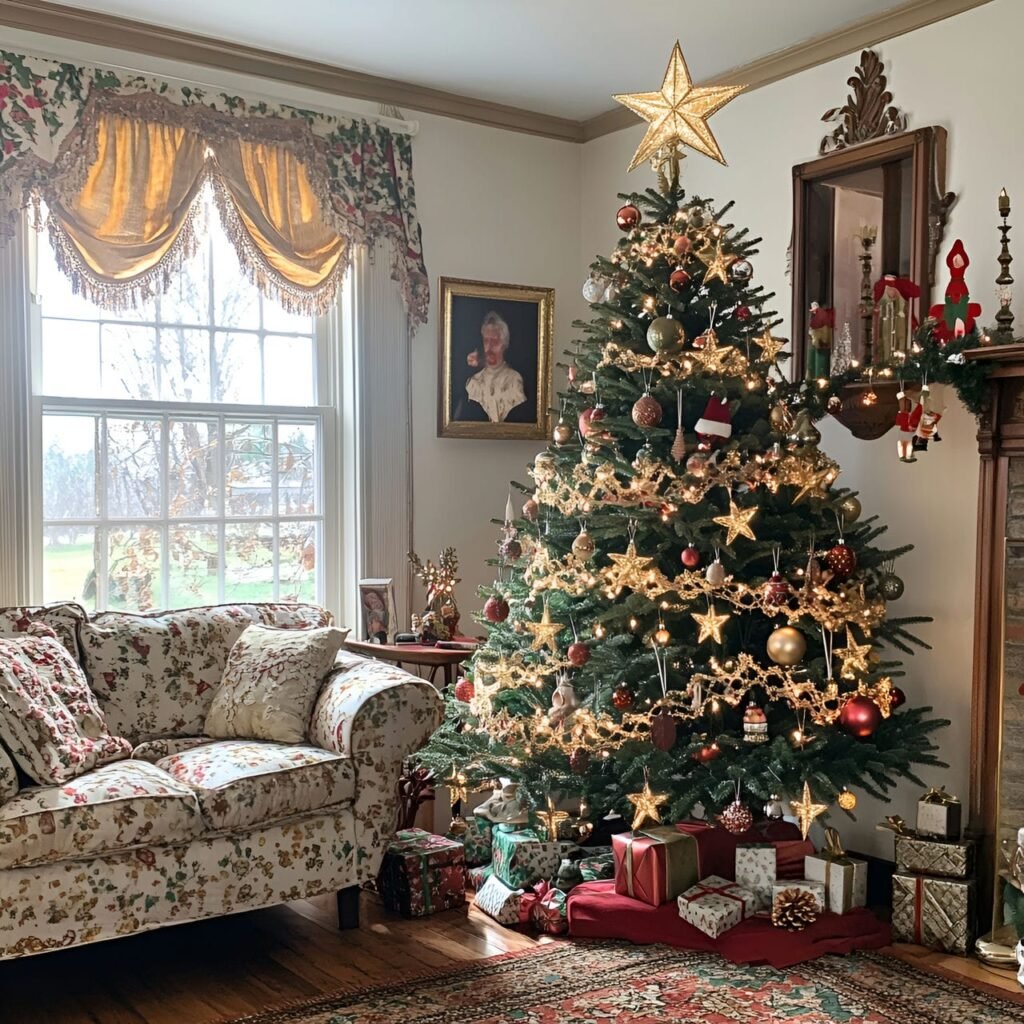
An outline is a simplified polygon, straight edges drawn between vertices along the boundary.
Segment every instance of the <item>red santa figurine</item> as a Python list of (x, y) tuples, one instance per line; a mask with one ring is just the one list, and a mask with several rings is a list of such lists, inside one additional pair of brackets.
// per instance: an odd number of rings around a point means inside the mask
[(937, 429), (945, 408), (941, 403), (941, 398), (937, 395), (933, 395), (928, 386), (924, 384), (919, 405), (921, 411), (912, 444), (914, 452), (927, 451), (929, 442), (933, 440), (937, 443), (942, 440)]
[(898, 409), (895, 421), (898, 430), (897, 447), (898, 457), (901, 462), (911, 463), (917, 461), (913, 453), (913, 443), (922, 412), (921, 403), (914, 405), (902, 389), (897, 395)]
[(730, 437), (732, 432), (730, 408), (727, 399), (712, 395), (706, 404), (703, 414), (695, 425), (695, 431), (698, 437), (700, 450), (709, 451), (721, 445)]
[(975, 325), (975, 318), (981, 315), (981, 305), (970, 301), (970, 296), (965, 280), (965, 272), (970, 262), (961, 240), (957, 239), (947, 255), (946, 262), (950, 272), (950, 280), (945, 291), (944, 303), (933, 305), (929, 311), (929, 315), (939, 320), (933, 332), (936, 339), (943, 345), (972, 331)]

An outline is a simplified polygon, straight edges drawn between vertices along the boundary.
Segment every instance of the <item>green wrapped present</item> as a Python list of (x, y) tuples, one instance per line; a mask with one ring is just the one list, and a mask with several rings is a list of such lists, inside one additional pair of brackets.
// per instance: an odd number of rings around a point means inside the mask
[(553, 877), (557, 872), (562, 859), (577, 849), (574, 844), (567, 842), (542, 840), (534, 829), (525, 828), (514, 832), (495, 831), (493, 835), (492, 860), (494, 875), (511, 888), (518, 889)]
[(493, 868), (491, 864), (471, 866), (467, 871), (467, 879), (470, 886), (475, 890), (479, 891), (488, 878), (493, 874)]
[(584, 882), (609, 879), (614, 878), (614, 868), (615, 864), (614, 855), (609, 848), (607, 853), (594, 854), (588, 850), (589, 855), (579, 860), (577, 864), (582, 874)]
[(378, 886), (384, 906), (407, 917), (425, 916), (462, 905), (465, 899), (466, 876), (463, 846), (440, 836), (415, 828), (399, 831), (386, 848), (378, 880)]
[(463, 844), (467, 868), (490, 863), (492, 856), (492, 845), (493, 823), (488, 820), (472, 814), (465, 823), (466, 827), (465, 831), (457, 833), (453, 832), (446, 834), (446, 838)]

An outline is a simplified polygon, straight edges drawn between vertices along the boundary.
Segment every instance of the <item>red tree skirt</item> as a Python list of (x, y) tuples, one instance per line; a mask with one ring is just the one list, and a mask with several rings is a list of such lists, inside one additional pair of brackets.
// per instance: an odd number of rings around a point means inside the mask
[(657, 908), (615, 892), (613, 880), (582, 883), (573, 889), (568, 900), (569, 935), (584, 938), (620, 938), (639, 944), (661, 943), (690, 950), (717, 952), (734, 963), (768, 964), (777, 968), (786, 968), (828, 953), (847, 953), (857, 949), (882, 947), (890, 942), (890, 927), (868, 910), (860, 907), (844, 915), (826, 913), (803, 931), (793, 933), (773, 927), (768, 917), (750, 917), (714, 940), (680, 918), (675, 899)]

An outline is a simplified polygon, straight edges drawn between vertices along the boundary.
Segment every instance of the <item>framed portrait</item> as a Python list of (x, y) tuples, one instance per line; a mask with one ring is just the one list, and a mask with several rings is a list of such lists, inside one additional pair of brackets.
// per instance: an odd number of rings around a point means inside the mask
[(440, 360), (438, 420), (438, 437), (491, 439), (545, 439), (548, 434), (549, 381), (553, 325), (554, 289), (446, 278), (440, 278)]
[(360, 640), (381, 643), (392, 643), (398, 630), (396, 619), (394, 586), (392, 578), (386, 579), (364, 579), (359, 581)]

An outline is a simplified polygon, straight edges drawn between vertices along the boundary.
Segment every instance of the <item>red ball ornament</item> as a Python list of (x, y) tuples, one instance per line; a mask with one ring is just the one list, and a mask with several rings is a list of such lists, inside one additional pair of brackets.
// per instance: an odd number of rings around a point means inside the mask
[(570, 663), (575, 667), (580, 668), (587, 664), (590, 658), (591, 653), (589, 647), (583, 642), (578, 640), (569, 645), (567, 652), (567, 657)]
[(651, 737), (653, 745), (659, 750), (667, 752), (674, 746), (677, 735), (677, 722), (673, 715), (663, 712), (657, 712), (652, 715), (651, 722)]
[(716, 759), (720, 755), (721, 750), (717, 743), (711, 743), (710, 745), (706, 745), (693, 754), (694, 759), (701, 763), (706, 763)]
[(900, 687), (894, 686), (890, 692), (890, 709), (895, 710), (904, 705), (907, 699), (905, 693)]
[(585, 748), (580, 747), (573, 750), (569, 756), (569, 766), (574, 773), (581, 775), (585, 773), (590, 763), (590, 754)]
[(789, 584), (783, 577), (780, 572), (774, 571), (764, 587), (764, 596), (767, 603), (774, 606), (785, 604), (789, 598), (790, 594), (790, 588)]
[(636, 227), (640, 222), (641, 216), (639, 209), (630, 203), (618, 209), (616, 216), (616, 223), (620, 230), (625, 231), (629, 231)]
[(669, 281), (669, 285), (672, 290), (676, 292), (681, 292), (687, 288), (691, 280), (691, 276), (685, 269), (677, 268), (670, 273)]
[(464, 703), (468, 703), (473, 699), (475, 691), (473, 681), (464, 677), (458, 680), (454, 688), (454, 696), (456, 700)]
[(828, 567), (840, 579), (848, 577), (856, 570), (857, 560), (855, 552), (841, 540), (825, 554), (825, 560)]
[(663, 414), (662, 406), (651, 394), (645, 393), (634, 403), (631, 414), (633, 421), (638, 427), (647, 428), (657, 426), (661, 421)]
[(699, 550), (692, 542), (681, 552), (681, 561), (684, 567), (691, 569), (696, 569), (701, 563), (701, 555)]
[(882, 720), (881, 711), (875, 702), (865, 695), (857, 694), (846, 701), (841, 710), (839, 719), (840, 727), (848, 734), (859, 739), (867, 739), (873, 734)]
[(592, 429), (596, 430), (595, 424), (600, 422), (607, 416), (607, 412), (603, 406), (599, 405), (591, 408), (586, 408), (580, 413), (578, 421), (579, 431), (583, 437), (587, 437)]
[(492, 623), (499, 623), (505, 621), (509, 614), (509, 606), (507, 602), (503, 597), (497, 596), (491, 596), (486, 601), (484, 607), (484, 615), (487, 620)]
[(734, 312), (737, 319), (744, 322), (750, 320), (752, 313), (749, 307), (745, 305), (739, 305)]
[(753, 824), (753, 816), (751, 812), (741, 801), (737, 799), (725, 808), (719, 816), (720, 822), (727, 831), (734, 835), (738, 835), (749, 830)]
[(614, 707), (620, 711), (625, 711), (630, 709), (633, 705), (635, 698), (633, 690), (624, 682), (617, 685), (612, 695), (612, 702)]
[(687, 235), (677, 235), (673, 242), (673, 251), (678, 255), (682, 256), (687, 254), (691, 248), (691, 242)]

